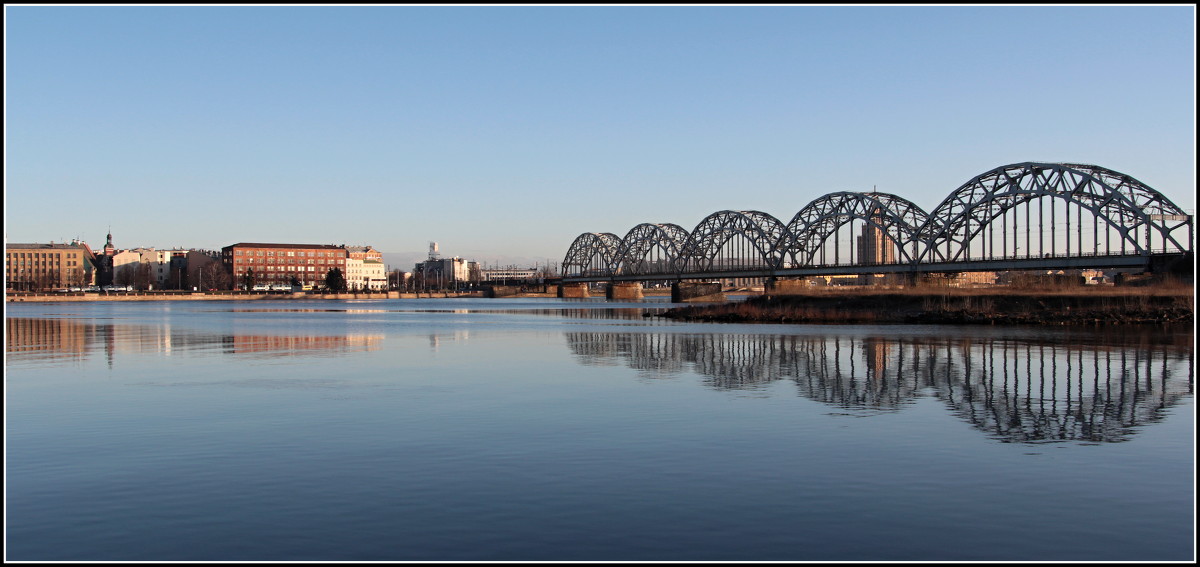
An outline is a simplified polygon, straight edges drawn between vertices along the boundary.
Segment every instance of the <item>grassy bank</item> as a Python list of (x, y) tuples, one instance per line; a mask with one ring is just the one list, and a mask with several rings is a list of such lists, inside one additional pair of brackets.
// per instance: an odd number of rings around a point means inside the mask
[(813, 323), (917, 323), (1049, 325), (1079, 324), (1090, 325), (1165, 323), (1192, 323), (1194, 319), (1194, 288), (1187, 286), (1135, 288), (1076, 288), (1045, 290), (1017, 289), (889, 289), (817, 290), (800, 294), (752, 297), (742, 302), (690, 306), (670, 309), (660, 316), (682, 320), (738, 322)]

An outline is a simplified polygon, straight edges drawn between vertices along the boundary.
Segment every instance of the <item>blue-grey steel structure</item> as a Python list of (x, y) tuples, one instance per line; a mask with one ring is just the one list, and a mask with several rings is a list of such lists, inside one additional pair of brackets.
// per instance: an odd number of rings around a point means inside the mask
[[(1094, 165), (1028, 162), (997, 167), (964, 183), (929, 213), (904, 198), (882, 192), (838, 192), (824, 195), (802, 208), (787, 224), (762, 211), (720, 211), (707, 216), (690, 232), (675, 224), (639, 224), (622, 238), (610, 233), (585, 233), (574, 239), (562, 262), (563, 282), (672, 280), (883, 273), (913, 273), (1041, 269), (1110, 268), (1149, 269), (1154, 258), (1191, 255), (1194, 241), (1193, 217), (1155, 190), (1128, 175)], [(840, 246), (846, 231), (851, 233), (851, 245)]]

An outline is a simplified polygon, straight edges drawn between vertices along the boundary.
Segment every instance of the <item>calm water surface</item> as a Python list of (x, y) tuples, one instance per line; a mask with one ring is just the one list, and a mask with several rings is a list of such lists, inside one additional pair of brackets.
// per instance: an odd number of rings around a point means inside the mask
[(15, 561), (724, 560), (939, 560), (1194, 561), (1194, 332), (963, 327), (690, 324), (642, 317), (667, 305), (588, 300), (412, 300), (6, 304), (6, 559)]

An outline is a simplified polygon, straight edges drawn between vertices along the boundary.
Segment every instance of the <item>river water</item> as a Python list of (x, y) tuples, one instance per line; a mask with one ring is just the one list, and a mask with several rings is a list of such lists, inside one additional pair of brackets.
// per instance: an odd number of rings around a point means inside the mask
[(1170, 330), (683, 323), (645, 316), (669, 305), (588, 300), (417, 299), (356, 301), (114, 302), (6, 305), (6, 559), (12, 561), (982, 561), (1190, 561), (1195, 559), (1194, 330)]

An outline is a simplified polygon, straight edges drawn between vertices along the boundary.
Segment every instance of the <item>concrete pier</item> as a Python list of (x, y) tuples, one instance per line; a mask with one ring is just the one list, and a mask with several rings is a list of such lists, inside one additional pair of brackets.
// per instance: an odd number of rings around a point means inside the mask
[(518, 295), (521, 291), (520, 286), (510, 286), (497, 285), (493, 286), (485, 286), (483, 290), (483, 297), (488, 298), (510, 297)]
[(589, 298), (588, 284), (584, 283), (579, 283), (577, 284), (562, 284), (558, 286), (557, 298)]
[(689, 302), (722, 302), (726, 300), (720, 282), (677, 282), (672, 285), (672, 302), (678, 303)]
[(643, 298), (642, 287), (640, 283), (628, 282), (609, 283), (606, 289), (606, 298), (610, 300), (639, 300)]

